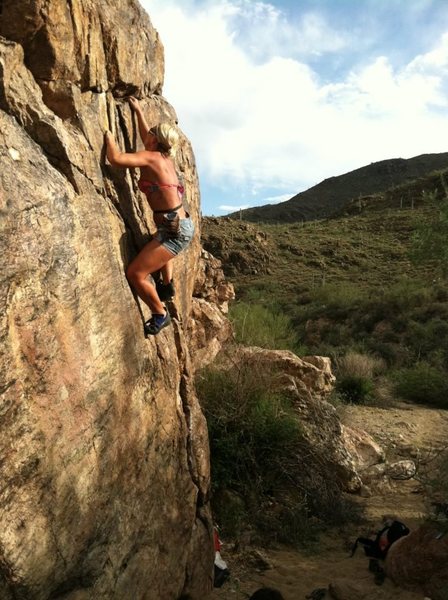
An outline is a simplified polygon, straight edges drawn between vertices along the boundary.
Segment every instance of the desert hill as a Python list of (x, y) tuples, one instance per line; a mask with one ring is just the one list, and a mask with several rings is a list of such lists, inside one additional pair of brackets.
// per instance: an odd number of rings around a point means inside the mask
[[(230, 318), (234, 322), (237, 341), (248, 340), (254, 345), (288, 343), (300, 357), (311, 353), (330, 357), (336, 377), (335, 392), (331, 399), (345, 426), (355, 425), (370, 433), (390, 457), (395, 451), (400, 461), (416, 455), (410, 441), (415, 432), (421, 444), (426, 429), (430, 447), (437, 436), (441, 444), (441, 464), (426, 462), (433, 474), (427, 476), (420, 472), (414, 480), (382, 488), (373, 483), (359, 500), (366, 512), (365, 530), (374, 530), (387, 513), (395, 515), (415, 529), (425, 517), (435, 518), (430, 509), (431, 501), (439, 497), (445, 503), (448, 491), (446, 441), (448, 386), (445, 379), (448, 360), (448, 280), (438, 271), (436, 261), (412, 261), (413, 241), (421, 226), (444, 225), (443, 217), (448, 195), (448, 171), (446, 167), (380, 191), (347, 199), (330, 217), (304, 222), (250, 222), (228, 218), (203, 218), (202, 238), (204, 247), (222, 260), (225, 272), (235, 286), (237, 302), (230, 307)], [(347, 560), (349, 543), (358, 535), (359, 523), (326, 530), (319, 540), (319, 549), (312, 558), (309, 549), (287, 553), (282, 549), (266, 550), (268, 569), (261, 574), (255, 571), (248, 551), (240, 546), (235, 554), (226, 553), (234, 580), (213, 595), (218, 600), (246, 597), (261, 585), (270, 585), (281, 590), (286, 600), (311, 597), (311, 590), (337, 589), (337, 594), (325, 593), (325, 598), (403, 599), (422, 598), (424, 593), (398, 589), (387, 577), (382, 589), (376, 586), (364, 556)], [(447, 600), (445, 581), (443, 589), (428, 591), (427, 598)], [(443, 536), (448, 522), (444, 516), (437, 524)], [(328, 565), (336, 565), (333, 576)], [(427, 430), (427, 423), (433, 416), (434, 421)]]
[(329, 178), (301, 193), (282, 203), (251, 208), (230, 214), (231, 218), (254, 222), (276, 223), (306, 221), (325, 218), (331, 216), (338, 211), (347, 203), (362, 196), (380, 193), (388, 189), (419, 178), (432, 171), (448, 167), (448, 153), (426, 154), (408, 159), (401, 158), (385, 160), (373, 163), (342, 175)]
[(263, 297), (295, 303), (299, 295), (321, 284), (323, 279), (328, 284), (355, 283), (360, 287), (371, 289), (386, 286), (404, 276), (413, 278), (418, 274), (422, 276), (428, 269), (427, 265), (415, 266), (409, 260), (410, 240), (417, 225), (433, 217), (436, 203), (447, 194), (448, 169), (428, 173), (424, 176), (376, 194), (359, 197), (355, 200), (347, 201), (331, 218), (306, 222), (250, 223), (225, 217), (218, 218), (210, 217), (203, 218), (202, 240), (205, 248), (223, 262), (224, 273), (235, 283), (238, 298), (244, 299), (257, 288)]
[[(335, 356), (341, 356), (353, 349), (376, 355), (393, 367), (411, 366), (423, 360), (439, 368), (436, 357), (441, 346), (448, 348), (448, 327), (446, 334), (437, 327), (439, 323), (444, 326), (448, 313), (446, 281), (432, 262), (416, 262), (411, 259), (415, 232), (440, 218), (439, 211), (447, 194), (448, 168), (374, 195), (362, 197), (349, 203), (332, 218), (307, 222), (281, 223), (253, 223), (227, 218), (203, 218), (202, 240), (204, 247), (222, 261), (225, 274), (235, 286), (237, 300), (253, 309), (257, 304), (290, 318), (299, 346), (305, 345), (306, 353)], [(425, 352), (420, 351), (422, 336), (425, 340)], [(320, 334), (312, 334), (316, 326)]]

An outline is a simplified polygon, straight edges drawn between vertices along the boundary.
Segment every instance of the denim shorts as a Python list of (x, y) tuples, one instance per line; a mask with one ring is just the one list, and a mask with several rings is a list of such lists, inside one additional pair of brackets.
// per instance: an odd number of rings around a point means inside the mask
[(171, 237), (163, 225), (158, 226), (154, 239), (158, 240), (166, 249), (174, 255), (177, 255), (187, 247), (192, 239), (195, 230), (195, 226), (190, 217), (179, 220), (179, 231), (175, 237)]

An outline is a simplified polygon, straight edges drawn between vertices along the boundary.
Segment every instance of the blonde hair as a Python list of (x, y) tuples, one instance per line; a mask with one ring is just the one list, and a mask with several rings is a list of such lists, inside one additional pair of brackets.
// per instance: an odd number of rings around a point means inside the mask
[(176, 154), (178, 143), (179, 145), (179, 134), (176, 128), (171, 124), (167, 122), (158, 124), (150, 130), (153, 131), (157, 139), (159, 145), (160, 151), (165, 155), (174, 158)]

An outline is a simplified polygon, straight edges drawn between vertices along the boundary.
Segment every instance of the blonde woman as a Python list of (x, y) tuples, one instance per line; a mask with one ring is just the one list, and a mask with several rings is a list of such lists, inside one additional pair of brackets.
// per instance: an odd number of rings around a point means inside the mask
[[(140, 167), (139, 187), (145, 194), (152, 209), (157, 232), (153, 239), (146, 245), (128, 266), (126, 273), (129, 282), (138, 295), (150, 308), (152, 316), (144, 325), (145, 335), (156, 335), (171, 322), (170, 314), (162, 302), (175, 295), (172, 280), (172, 259), (188, 246), (194, 234), (194, 224), (183, 206), (183, 189), (178, 180), (173, 160), (179, 138), (177, 129), (171, 123), (163, 123), (149, 128), (137, 99), (131, 97), (129, 102), (137, 117), (140, 134), (145, 150), (132, 153), (121, 153), (110, 131), (105, 134), (107, 157), (111, 165), (121, 167)], [(148, 275), (161, 270), (162, 281), (157, 283), (156, 289), (148, 280)]]

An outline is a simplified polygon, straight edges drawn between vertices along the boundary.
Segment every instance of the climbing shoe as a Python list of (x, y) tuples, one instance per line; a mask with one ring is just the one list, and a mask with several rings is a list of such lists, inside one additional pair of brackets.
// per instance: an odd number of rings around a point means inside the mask
[(156, 289), (158, 294), (161, 301), (169, 300), (175, 295), (175, 291), (172, 279), (168, 284), (164, 284), (162, 280), (158, 280), (156, 283)]
[(171, 319), (170, 315), (167, 310), (165, 315), (159, 314), (154, 314), (149, 320), (145, 322), (144, 326), (145, 336), (158, 334), (163, 328), (167, 326), (171, 323)]

